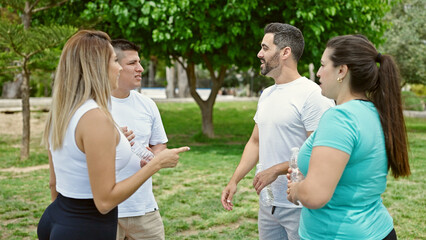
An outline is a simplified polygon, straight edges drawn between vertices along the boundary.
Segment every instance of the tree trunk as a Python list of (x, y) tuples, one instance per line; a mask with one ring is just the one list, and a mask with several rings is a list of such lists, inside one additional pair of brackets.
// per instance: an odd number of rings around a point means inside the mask
[(149, 72), (148, 87), (154, 87), (155, 85), (156, 66), (157, 62), (157, 58), (155, 56), (151, 56), (150, 58), (149, 67)]
[(246, 92), (246, 95), (247, 97), (251, 97), (251, 93), (252, 93), (251, 89), (250, 84), (246, 84), (244, 87)]
[[(24, 57), (23, 62), (23, 73), (22, 71), (23, 79), (21, 89), (22, 110), (23, 124), (21, 144), (21, 152), (20, 157), (21, 161), (29, 158), (30, 136), (30, 105), (29, 101), (30, 93), (29, 85), (30, 77), (30, 73), (27, 65), (29, 58)], [(30, 6), (30, 2), (26, 0), (25, 5), (24, 12), (22, 15), (22, 22), (26, 31), (30, 28), (32, 15), (32, 9)]]
[(214, 102), (212, 103), (208, 102), (204, 102), (200, 108), (202, 115), (202, 130), (203, 134), (210, 138), (213, 138), (214, 136), (213, 114), (213, 110)]
[(167, 82), (166, 91), (166, 97), (169, 98), (175, 98), (175, 79), (176, 81), (175, 67), (171, 66), (173, 67), (166, 67), (166, 78)]
[(27, 67), (27, 63), (28, 59), (24, 59), (23, 70), (24, 68), (23, 77), (23, 82), (21, 86), (22, 98), (22, 112), (23, 120), (22, 139), (21, 143), (22, 143), (20, 160), (21, 159), (22, 160), (28, 159), (29, 155), (30, 135), (30, 107), (29, 98), (30, 93), (29, 89), (30, 73)]
[(21, 71), (20, 73), (16, 74), (15, 73), (15, 77), (14, 81), (10, 82), (5, 82), (5, 84), (3, 86), (2, 98), (11, 99), (21, 98), (21, 87), (23, 80), (23, 75)]
[[(181, 98), (186, 98), (191, 96), (189, 90), (188, 82), (185, 69), (183, 68), (181, 64), (180, 64), (176, 61), (175, 67), (177, 74), (178, 92), (178, 97)], [(182, 61), (181, 57), (180, 60)]]
[(200, 109), (202, 114), (202, 130), (203, 134), (210, 138), (214, 137), (213, 112), (213, 107), (218, 93), (223, 83), (226, 72), (227, 66), (222, 66), (217, 77), (216, 78), (215, 73), (209, 61), (205, 55), (204, 58), (205, 62), (210, 73), (211, 79), (213, 83), (210, 94), (207, 100), (204, 101), (196, 91), (196, 86), (195, 63), (188, 63), (186, 69), (190, 90), (191, 96), (193, 97)]
[(310, 80), (315, 81), (315, 78), (314, 65), (315, 64), (311, 63), (310, 62), (309, 67)]
[(210, 138), (214, 138), (213, 114), (212, 110), (214, 109), (208, 107), (207, 101), (204, 101), (196, 91), (196, 81), (197, 81), (195, 73), (195, 64), (193, 63), (189, 63), (186, 68), (187, 75), (190, 89), (190, 93), (199, 107), (201, 111), (202, 115), (202, 133), (208, 137)]
[(21, 17), (22, 18), (22, 22), (25, 30), (29, 29), (31, 25), (32, 11), (33, 10), (30, 5), (30, 2), (28, 1), (25, 2), (24, 12)]
[[(29, 83), (30, 81), (30, 72), (27, 65), (30, 58), (32, 54), (22, 55), (26, 55), (23, 60), (23, 74), (23, 79), (21, 87), (22, 113), (23, 119), (23, 124), (21, 154), (20, 158), (23, 160), (29, 158), (30, 132), (30, 101), (29, 103), (30, 93)], [(21, 17), (22, 19), (22, 24), (24, 25), (24, 29), (27, 30), (30, 28), (31, 24), (33, 11), (37, 12), (38, 10), (42, 10), (63, 4), (65, 1), (58, 3), (51, 4), (35, 11), (34, 8), (40, 1), (25, 1), (25, 5), (23, 13)]]

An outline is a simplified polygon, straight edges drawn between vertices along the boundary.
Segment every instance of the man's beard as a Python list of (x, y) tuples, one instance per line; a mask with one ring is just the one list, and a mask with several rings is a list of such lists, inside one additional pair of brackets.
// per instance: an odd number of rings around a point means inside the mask
[(267, 62), (267, 61), (264, 62), (264, 66), (263, 70), (261, 67), (261, 74), (266, 76), (269, 72), (277, 67), (278, 67), (279, 63), (279, 52), (276, 52), (275, 54), (270, 61)]

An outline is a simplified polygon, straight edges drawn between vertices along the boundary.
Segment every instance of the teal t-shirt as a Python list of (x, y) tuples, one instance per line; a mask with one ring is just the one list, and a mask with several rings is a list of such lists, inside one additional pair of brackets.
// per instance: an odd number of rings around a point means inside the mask
[(350, 157), (346, 167), (331, 199), (325, 206), (319, 209), (313, 209), (303, 208), (300, 221), (299, 234), (302, 239), (384, 239), (393, 228), (393, 220), (382, 202), (381, 195), (385, 190), (386, 186), (387, 166), (387, 157), (384, 136), (378, 113), (373, 103), (359, 100), (353, 100), (332, 108), (323, 114), (317, 129), (306, 141), (301, 148), (298, 158), (299, 169), (306, 176), (308, 169), (312, 148), (316, 146), (325, 146), (334, 148), (348, 153)]

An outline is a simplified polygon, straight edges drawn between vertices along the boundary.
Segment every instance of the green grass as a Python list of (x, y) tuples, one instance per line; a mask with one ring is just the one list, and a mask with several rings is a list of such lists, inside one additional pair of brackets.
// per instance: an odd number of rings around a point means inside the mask
[(426, 199), (425, 192), (426, 186), (425, 182), (426, 172), (426, 119), (407, 118), (406, 123), (410, 148), (410, 165), (412, 174), (409, 178), (395, 179), (389, 176), (386, 191), (383, 195), (383, 202), (393, 217), (396, 231), (398, 235), (399, 239), (426, 239), (426, 228), (425, 224), (426, 212)]
[[(244, 146), (250, 135), (254, 125), (253, 118), (256, 108), (256, 102), (218, 102), (215, 106), (214, 120), (216, 138), (208, 139), (200, 135), (201, 121), (199, 110), (195, 103), (158, 103), (169, 139), (169, 147), (187, 145), (191, 147), (191, 151), (182, 154), (177, 168), (162, 170), (153, 177), (154, 191), (165, 226), (166, 239), (258, 239), (257, 226), (257, 196), (251, 185), (254, 172), (245, 177), (238, 186), (238, 191), (234, 199), (235, 209), (230, 212), (223, 209), (220, 202), (221, 192), (227, 183), (240, 159)], [(410, 144), (410, 162), (413, 176), (396, 180), (389, 176), (387, 189), (383, 196), (383, 200), (394, 219), (395, 226), (399, 239), (426, 239), (425, 218), (425, 204), (426, 120), (410, 118), (406, 121)], [(36, 228), (39, 218), (50, 201), (50, 193), (48, 187), (48, 170), (39, 170), (27, 173), (18, 173), (0, 172), (0, 239), (36, 239)], [(47, 163), (47, 156), (43, 148), (39, 146), (40, 136), (32, 136), (30, 160), (19, 163), (19, 150), (20, 136), (0, 135), (0, 168), (15, 166), (33, 166)]]

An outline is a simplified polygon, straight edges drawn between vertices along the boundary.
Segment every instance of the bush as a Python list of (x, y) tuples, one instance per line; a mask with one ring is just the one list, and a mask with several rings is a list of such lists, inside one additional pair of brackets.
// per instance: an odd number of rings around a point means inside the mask
[(410, 91), (414, 92), (417, 96), (424, 96), (422, 97), (426, 96), (426, 85), (420, 84), (412, 84), (411, 83), (410, 88), (411, 86)]
[(403, 91), (402, 94), (402, 99), (403, 109), (406, 110), (423, 111), (424, 109), (424, 104), (421, 98), (417, 96), (414, 92), (408, 91)]

